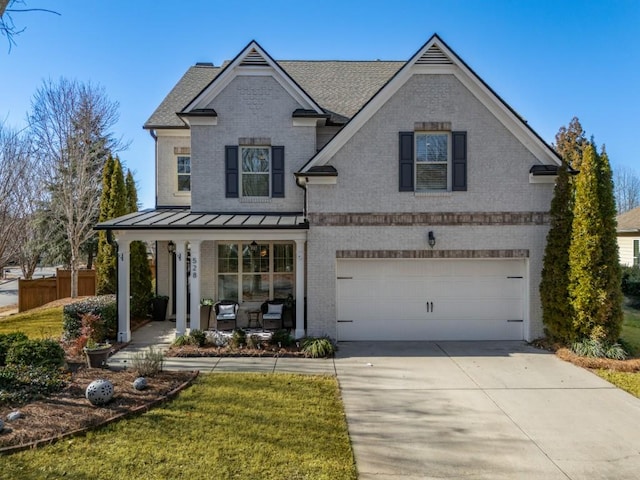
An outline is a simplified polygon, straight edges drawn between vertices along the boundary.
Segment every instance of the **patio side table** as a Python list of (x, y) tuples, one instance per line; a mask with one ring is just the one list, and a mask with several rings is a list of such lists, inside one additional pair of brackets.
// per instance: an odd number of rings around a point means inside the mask
[(260, 327), (262, 326), (260, 322), (260, 315), (261, 311), (260, 309), (256, 309), (254, 310), (249, 310), (247, 311), (248, 323), (248, 328), (251, 328), (253, 323), (255, 322), (255, 327)]

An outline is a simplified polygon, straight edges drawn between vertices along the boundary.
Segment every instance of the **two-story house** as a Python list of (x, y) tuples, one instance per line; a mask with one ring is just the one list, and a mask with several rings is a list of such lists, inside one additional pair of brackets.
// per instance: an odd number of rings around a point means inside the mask
[[(119, 247), (119, 298), (129, 298), (129, 243), (134, 240), (157, 241), (157, 292), (171, 296), (178, 334), (200, 326), (198, 303), (204, 297), (235, 300), (241, 305), (239, 325), (246, 324), (245, 314), (267, 299), (293, 297), (295, 301), (295, 337), (327, 335), (338, 340), (425, 340), (532, 339), (543, 334), (538, 290), (554, 179), (560, 160), (556, 153), (486, 84), (436, 34), (406, 62), (370, 61), (276, 61), (254, 40), (221, 67), (199, 63), (189, 69), (144, 125), (156, 141), (156, 208), (104, 222), (96, 228), (112, 230)], [(128, 301), (119, 302), (120, 340), (130, 340)]]

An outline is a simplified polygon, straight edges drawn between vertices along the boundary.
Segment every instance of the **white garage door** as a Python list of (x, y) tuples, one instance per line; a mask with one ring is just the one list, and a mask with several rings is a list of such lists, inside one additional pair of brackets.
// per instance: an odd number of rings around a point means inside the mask
[(520, 340), (524, 338), (525, 264), (524, 260), (415, 260), (359, 260), (340, 259), (337, 263), (337, 306), (338, 340)]

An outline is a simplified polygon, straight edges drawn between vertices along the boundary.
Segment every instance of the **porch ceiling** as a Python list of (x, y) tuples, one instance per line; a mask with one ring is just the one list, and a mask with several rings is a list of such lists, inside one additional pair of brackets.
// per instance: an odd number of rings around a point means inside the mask
[(95, 230), (163, 230), (216, 229), (225, 230), (234, 229), (238, 230), (247, 229), (309, 229), (308, 223), (301, 213), (250, 213), (206, 212), (198, 213), (192, 212), (188, 209), (148, 209), (119, 217), (99, 223), (95, 226)]

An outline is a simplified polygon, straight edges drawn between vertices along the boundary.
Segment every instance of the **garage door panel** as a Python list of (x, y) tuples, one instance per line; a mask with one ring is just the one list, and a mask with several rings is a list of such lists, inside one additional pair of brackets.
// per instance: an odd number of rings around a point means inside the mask
[(339, 260), (337, 264), (338, 277), (337, 292), (338, 340), (411, 340), (415, 339), (484, 340), (523, 339), (525, 267), (523, 260), (460, 260), (456, 259), (428, 260)]
[(394, 324), (394, 320), (382, 319), (372, 319), (365, 322), (360, 321), (338, 322), (339, 339), (344, 340), (379, 341), (436, 341), (469, 340), (486, 337), (492, 340), (506, 340), (521, 339), (523, 335), (523, 322), (507, 322), (496, 320), (488, 320), (481, 323), (473, 321), (457, 320), (435, 320), (431, 321), (419, 320), (405, 320)]

